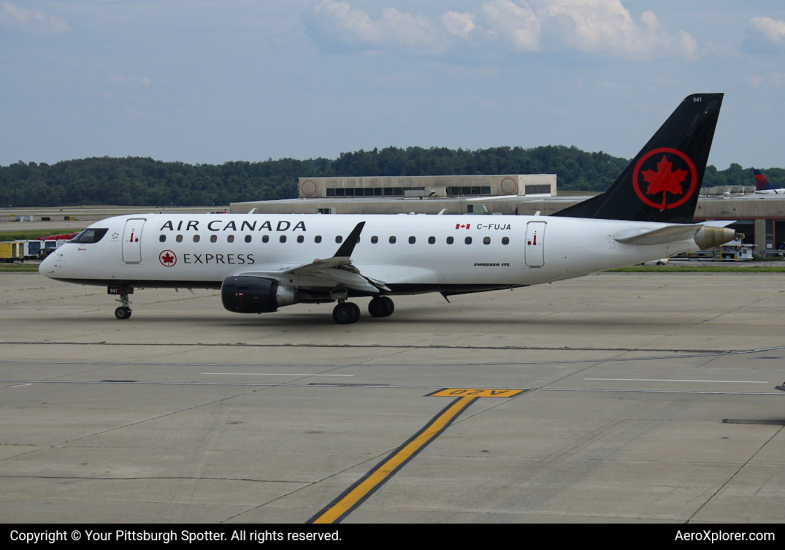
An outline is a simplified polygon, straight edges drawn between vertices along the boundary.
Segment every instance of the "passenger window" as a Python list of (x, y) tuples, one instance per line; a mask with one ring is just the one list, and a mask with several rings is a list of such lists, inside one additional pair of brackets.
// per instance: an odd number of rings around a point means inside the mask
[(176, 238), (176, 242), (180, 243), (181, 242), (183, 241), (183, 236), (181, 235), (177, 235)]
[(502, 242), (503, 245), (508, 245), (509, 243), (509, 238), (507, 237), (503, 237), (501, 242)]
[(252, 236), (250, 235), (246, 235), (244, 240), (245, 240), (246, 243), (250, 243), (252, 240)]
[(263, 235), (262, 238), (262, 242), (264, 243), (268, 243), (269, 241), (269, 235)]
[(389, 239), (389, 243), (391, 244), (395, 244), (397, 239), (396, 238), (395, 236), (390, 236)]
[(217, 242), (217, 235), (211, 235), (210, 240), (210, 242), (214, 243)]
[(315, 243), (321, 243), (322, 239), (322, 237), (318, 235), (314, 238)]
[(409, 239), (409, 243), (411, 244), (415, 244), (416, 240), (416, 237), (412, 236), (410, 236)]
[(198, 243), (200, 240), (200, 234), (199, 236), (198, 234), (193, 236), (193, 242)]
[(428, 240), (428, 243), (431, 244), (435, 244), (436, 238), (434, 236), (430, 236)]
[(472, 237), (466, 237), (465, 240), (465, 244), (469, 245), (470, 244), (472, 243)]
[(234, 242), (234, 235), (228, 235), (227, 238), (227, 242), (232, 243)]
[(372, 236), (371, 239), (371, 243), (375, 244), (378, 243), (378, 236)]
[(483, 244), (488, 245), (491, 243), (491, 238), (486, 236), (483, 240)]
[(287, 239), (286, 235), (281, 235), (279, 239), (280, 244), (281, 243), (285, 243)]
[(303, 243), (304, 241), (304, 236), (301, 235), (297, 237), (297, 242), (299, 243)]
[(335, 238), (335, 242), (337, 243), (341, 243), (343, 239), (342, 236), (336, 236)]
[(166, 240), (166, 235), (163, 235), (163, 234), (159, 236), (159, 242), (165, 242)]
[(451, 236), (449, 236), (448, 238), (447, 236), (446, 243), (449, 245), (453, 244), (454, 240), (455, 239)]

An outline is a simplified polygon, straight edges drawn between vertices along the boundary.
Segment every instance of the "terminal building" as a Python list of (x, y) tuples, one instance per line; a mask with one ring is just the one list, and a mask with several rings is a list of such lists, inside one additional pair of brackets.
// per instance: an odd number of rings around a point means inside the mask
[(273, 201), (255, 201), (230, 204), (231, 213), (245, 213), (253, 210), (259, 213), (311, 213), (334, 214), (362, 213), (385, 214), (407, 214), (411, 213), (428, 214), (518, 214), (516, 207), (520, 201), (555, 197), (557, 193), (557, 176), (553, 174), (542, 174), (530, 175), (515, 174), (511, 175), (365, 177), (299, 178), (299, 198)]
[[(299, 198), (271, 201), (255, 201), (230, 204), (231, 213), (310, 214), (440, 214), (549, 215), (588, 198), (596, 193), (559, 195), (557, 191), (557, 176), (553, 174), (514, 175), (431, 176), (299, 178)], [(754, 193), (754, 186), (728, 190), (703, 189), (695, 213), (696, 221), (733, 220), (732, 228), (743, 235), (743, 243), (755, 245), (756, 254), (774, 253), (785, 248), (785, 195), (763, 195)]]
[(556, 195), (557, 178), (555, 174), (525, 175), (513, 175), (469, 176), (426, 176), (306, 178), (299, 178), (299, 199), (355, 197), (406, 197), (410, 198), (433, 197), (459, 197)]

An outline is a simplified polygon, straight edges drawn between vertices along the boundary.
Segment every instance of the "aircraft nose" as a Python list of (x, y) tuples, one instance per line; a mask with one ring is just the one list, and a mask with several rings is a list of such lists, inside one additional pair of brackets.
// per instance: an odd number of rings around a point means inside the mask
[(55, 269), (54, 252), (52, 252), (43, 260), (39, 266), (39, 273), (51, 278), (54, 274)]

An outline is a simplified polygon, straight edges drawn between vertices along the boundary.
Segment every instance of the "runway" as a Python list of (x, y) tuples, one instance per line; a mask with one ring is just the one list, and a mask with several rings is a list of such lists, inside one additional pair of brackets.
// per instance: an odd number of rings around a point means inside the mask
[(33, 273), (3, 273), (0, 287), (0, 512), (5, 522), (330, 523), (602, 523), (615, 522), (779, 523), (785, 502), (785, 393), (773, 389), (785, 381), (785, 288), (781, 274), (607, 273), (530, 288), (451, 297), (448, 304), (439, 294), (397, 298), (394, 316), (380, 319), (367, 316), (366, 300), (358, 300), (364, 316), (354, 325), (334, 325), (330, 305), (294, 305), (272, 314), (244, 316), (224, 311), (217, 291), (136, 290), (131, 320), (114, 319), (115, 302), (104, 288), (60, 284)]

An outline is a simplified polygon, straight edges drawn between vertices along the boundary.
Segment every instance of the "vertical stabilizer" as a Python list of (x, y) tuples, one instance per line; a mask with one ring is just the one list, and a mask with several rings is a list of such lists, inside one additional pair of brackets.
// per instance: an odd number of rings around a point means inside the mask
[(785, 190), (781, 189), (776, 189), (769, 181), (762, 171), (757, 169), (753, 169), (755, 180), (756, 192), (761, 192), (779, 194)]
[(605, 193), (553, 214), (555, 216), (678, 223), (692, 223), (695, 209), (724, 94), (693, 94), (684, 99), (678, 107), (625, 169)]

